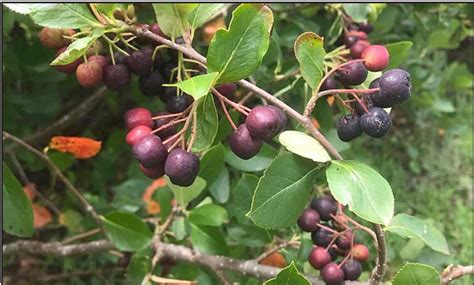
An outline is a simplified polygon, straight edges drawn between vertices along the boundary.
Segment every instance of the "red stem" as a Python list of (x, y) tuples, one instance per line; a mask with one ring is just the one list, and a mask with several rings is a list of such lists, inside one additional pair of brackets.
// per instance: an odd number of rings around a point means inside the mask
[(183, 122), (187, 120), (187, 118), (184, 118), (180, 119), (174, 120), (156, 129), (151, 132), (153, 134), (165, 129), (172, 126)]
[(238, 129), (237, 128), (230, 115), (228, 112), (228, 111), (222, 98), (219, 98), (220, 103), (223, 110), (227, 118), (227, 119), (231, 125), (234, 130)]

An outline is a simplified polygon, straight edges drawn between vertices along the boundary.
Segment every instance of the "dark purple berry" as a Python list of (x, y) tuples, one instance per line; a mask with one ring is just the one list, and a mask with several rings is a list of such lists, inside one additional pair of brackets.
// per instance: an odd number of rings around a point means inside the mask
[(112, 65), (107, 66), (104, 70), (104, 82), (106, 86), (109, 90), (117, 91), (125, 87), (130, 84), (131, 80), (131, 75), (129, 70), (126, 65), (120, 64)]
[(364, 40), (360, 40), (351, 46), (350, 50), (350, 54), (353, 59), (360, 59), (365, 49), (370, 46), (370, 42)]
[(311, 233), (311, 237), (314, 244), (323, 247), (327, 247), (330, 243), (331, 242), (333, 237), (333, 233), (323, 228), (319, 228), (318, 230)]
[(246, 119), (246, 123), (248, 130), (253, 138), (260, 139), (267, 139), (271, 138), (277, 134), (282, 128), (282, 118), (279, 113), (275, 109), (268, 106), (257, 106), (251, 110), (249, 114)]
[(321, 277), (327, 285), (339, 285), (343, 283), (344, 279), (344, 273), (342, 269), (335, 263), (331, 262), (324, 267), (321, 272)]
[(360, 276), (362, 272), (362, 266), (360, 262), (356, 260), (353, 259), (349, 259), (343, 264), (342, 269), (344, 273), (344, 279), (352, 281), (357, 280)]
[(237, 85), (233, 83), (225, 83), (227, 84), (222, 84), (216, 87), (216, 90), (221, 94), (227, 98), (231, 100), (234, 100), (235, 98), (235, 92), (237, 88)]
[(314, 210), (309, 208), (310, 209), (305, 209), (298, 219), (297, 222), (298, 226), (304, 231), (309, 232), (313, 232), (319, 229), (317, 224), (320, 222), (320, 217), (318, 213)]
[(389, 130), (391, 126), (391, 119), (389, 114), (383, 109), (379, 107), (373, 107), (368, 110), (369, 112), (364, 114), (360, 117), (359, 124), (362, 131), (368, 135), (375, 138), (379, 138), (384, 136)]
[(337, 205), (336, 201), (330, 196), (326, 195), (318, 198), (313, 199), (311, 203), (311, 208), (312, 208), (318, 212), (322, 220), (327, 221), (331, 220), (331, 214), (335, 215), (337, 211)]
[(172, 113), (179, 113), (184, 111), (194, 102), (194, 98), (191, 96), (187, 94), (183, 94), (179, 96), (172, 97), (167, 101), (166, 110)]
[(344, 42), (347, 48), (351, 48), (353, 44), (360, 40), (364, 40), (367, 41), (368, 39), (367, 35), (365, 32), (353, 30), (348, 32), (347, 32), (344, 37)]
[(192, 185), (196, 178), (199, 172), (200, 164), (199, 158), (195, 155), (182, 149), (178, 148), (172, 150), (169, 154), (165, 164), (165, 173), (170, 179), (172, 183), (177, 185), (186, 187)]
[(177, 92), (177, 88), (175, 87), (165, 87), (165, 89), (163, 93), (159, 94), (159, 97), (162, 102), (167, 103), (171, 97), (176, 97), (178, 93)]
[(320, 90), (322, 91), (327, 90), (336, 89), (338, 88), (338, 84), (334, 77), (333, 76), (329, 76), (323, 83), (321, 86)]
[(245, 124), (241, 124), (232, 134), (229, 138), (229, 144), (232, 151), (239, 157), (243, 159), (249, 159), (257, 154), (261, 148), (263, 144), (262, 140), (252, 138)]
[(409, 98), (411, 94), (411, 80), (410, 75), (407, 71), (400, 69), (392, 69), (383, 73), (379, 80), (379, 84), (380, 90), (378, 95), (373, 95), (373, 100), (375, 105), (379, 107), (387, 108), (397, 104), (401, 103)]
[(324, 247), (313, 247), (313, 248), (308, 258), (309, 263), (317, 270), (321, 269), (329, 263), (331, 262), (331, 257)]
[(161, 85), (165, 82), (161, 74), (157, 72), (153, 72), (151, 73), (140, 77), (139, 82), (139, 87), (142, 93), (146, 96), (158, 96), (163, 93), (166, 89)]
[(278, 117), (278, 121), (279, 129), (277, 133), (284, 131), (286, 127), (287, 123), (287, 117), (283, 111), (279, 108), (275, 106), (271, 105), (267, 105), (267, 107), (271, 108), (277, 116)]
[(368, 23), (363, 23), (359, 24), (359, 31), (366, 32), (364, 33), (369, 34), (373, 31), (374, 27), (372, 24)]
[[(155, 133), (157, 135), (163, 140), (177, 133), (177, 129), (176, 125), (173, 125), (166, 128)], [(167, 118), (162, 118), (154, 120), (154, 129), (160, 128), (161, 127), (171, 122), (174, 118), (170, 117), (165, 117)], [(161, 116), (168, 115), (171, 113), (167, 112), (158, 112), (155, 116)]]
[(336, 239), (336, 245), (342, 250), (347, 250), (351, 248), (352, 240), (354, 235), (352, 231), (348, 230), (349, 231), (346, 231), (340, 236)]
[(334, 245), (330, 247), (328, 251), (331, 257), (331, 260), (334, 261), (338, 258), (339, 255), (338, 252), (337, 248)]
[(144, 175), (145, 174), (148, 177), (152, 179), (156, 179), (162, 177), (164, 174), (164, 165), (159, 165), (155, 167), (151, 168), (147, 168), (140, 164), (140, 169)]
[(353, 85), (351, 86), (359, 85), (365, 81), (368, 75), (368, 71), (367, 70), (362, 62), (353, 62), (349, 64), (340, 68), (340, 69), (336, 71), (336, 78), (342, 83), (346, 85)]
[(150, 54), (143, 50), (133, 51), (132, 53), (127, 59), (126, 63), (132, 73), (137, 74), (135, 75), (143, 76), (151, 72), (151, 70), (153, 66), (153, 60)]
[(134, 155), (144, 167), (149, 168), (153, 168), (161, 166), (165, 163), (166, 158), (168, 154), (159, 137), (152, 134), (149, 134), (137, 142), (133, 146), (133, 151)]
[(356, 138), (362, 134), (362, 130), (360, 129), (359, 122), (359, 117), (352, 115), (344, 115), (339, 121), (337, 127), (337, 132), (338, 136), (342, 141), (347, 142), (348, 142)]

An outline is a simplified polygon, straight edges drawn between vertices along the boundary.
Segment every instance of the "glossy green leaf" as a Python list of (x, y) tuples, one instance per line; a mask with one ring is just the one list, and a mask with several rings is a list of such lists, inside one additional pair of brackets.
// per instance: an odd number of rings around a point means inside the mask
[(129, 265), (127, 269), (127, 278), (131, 283), (132, 284), (141, 284), (142, 281), (147, 273), (150, 271), (151, 267), (151, 259), (149, 256), (141, 255), (134, 255), (131, 259)]
[(342, 4), (343, 7), (345, 12), (356, 22), (366, 22), (368, 18), (368, 16), (372, 9), (367, 2), (367, 4), (350, 3), (346, 3), (348, 4)]
[(209, 187), (209, 191), (211, 195), (217, 202), (222, 204), (227, 202), (229, 198), (230, 194), (230, 185), (229, 170), (225, 167), (223, 167), (219, 173), (216, 179)]
[(220, 169), (224, 167), (224, 159), (225, 149), (223, 145), (219, 143), (211, 148), (207, 151), (205, 153), (202, 157), (200, 161), (200, 169), (199, 176), (206, 180), (207, 183), (209, 184), (213, 183), (216, 179), (220, 171)]
[(326, 53), (323, 46), (324, 39), (318, 35), (312, 32), (305, 32), (298, 37), (295, 42), (294, 47), (294, 52), (297, 59), (299, 63), (300, 67), (301, 74), (305, 80), (312, 89), (316, 88), (320, 82), (323, 76), (324, 72), (324, 57)]
[(219, 72), (218, 83), (234, 82), (252, 75), (256, 71), (269, 47), (270, 32), (273, 22), (273, 15), (271, 11), (267, 6), (260, 4), (242, 4), (234, 11), (228, 30), (221, 29), (217, 31), (209, 46), (207, 57), (208, 69), (208, 73)]
[(14, 11), (23, 14), (28, 14), (37, 25), (61, 29), (70, 28), (74, 29), (95, 26), (99, 26), (100, 24), (92, 14), (88, 8), (86, 3), (60, 3), (54, 4), (9, 4), (6, 6)]
[(253, 196), (251, 209), (246, 215), (261, 227), (274, 229), (288, 227), (294, 224), (299, 216), (306, 206), (313, 188), (316, 178), (316, 174), (319, 168), (316, 163), (284, 151), (270, 165), (266, 170), (260, 179)]
[(241, 171), (250, 172), (256, 172), (261, 171), (267, 168), (278, 153), (275, 149), (266, 144), (264, 144), (262, 148), (258, 154), (250, 159), (246, 160), (240, 158), (234, 154), (231, 150), (227, 150), (225, 157), (225, 162), (234, 168)]
[(409, 284), (424, 285), (432, 285), (441, 284), (441, 281), (439, 277), (439, 274), (435, 268), (431, 266), (423, 264), (415, 263), (408, 263), (400, 269), (392, 281), (392, 285), (405, 285)]
[(312, 160), (318, 162), (326, 162), (331, 160), (330, 156), (321, 144), (317, 140), (310, 136), (302, 132), (296, 131), (285, 131), (279, 135), (279, 140), (281, 144), (287, 148), (287, 150), (292, 152), (298, 155)]
[(344, 23), (341, 14), (338, 14), (330, 28), (327, 34), (328, 41), (328, 45), (329, 43), (331, 45), (335, 43), (343, 31), (343, 27)]
[(349, 209), (362, 218), (373, 223), (388, 225), (393, 217), (394, 209), (394, 200), (392, 190), (387, 181), (376, 171), (363, 163), (355, 161), (335, 161), (333, 160), (326, 171), (327, 180), (332, 194), (338, 201), (344, 205), (348, 205)]
[(175, 86), (179, 88), (184, 92), (193, 96), (195, 100), (197, 100), (206, 95), (209, 94), (210, 89), (214, 86), (216, 78), (218, 74), (218, 72), (211, 73), (195, 76), (186, 80), (179, 82), (175, 84), (165, 84), (165, 86)]
[(51, 65), (63, 65), (71, 63), (82, 56), (86, 52), (88, 48), (92, 46), (100, 35), (94, 35), (92, 36), (84, 37), (77, 40), (71, 43), (67, 48), (67, 49), (51, 62)]
[(217, 226), (221, 226), (227, 219), (227, 213), (226, 209), (218, 205), (214, 204), (208, 204), (201, 206), (192, 210), (189, 215), (189, 218), (191, 222), (198, 225)]
[(145, 223), (137, 216), (133, 214), (122, 212), (114, 212), (101, 217), (108, 239), (120, 250), (127, 251), (138, 251), (149, 246), (152, 240), (153, 234)]
[(225, 255), (228, 250), (226, 242), (222, 233), (219, 228), (215, 227), (208, 226), (196, 225), (192, 223), (191, 225), (192, 229), (191, 234), (191, 241), (193, 245), (197, 250), (210, 254)]
[(195, 198), (205, 189), (206, 185), (206, 181), (200, 177), (197, 177), (193, 184), (191, 186), (185, 187), (179, 186), (172, 183), (166, 175), (167, 184), (173, 193), (174, 193), (176, 201), (183, 207), (187, 207), (186, 206), (189, 202)]
[(254, 225), (248, 225), (234, 224), (228, 228), (228, 235), (230, 239), (238, 244), (251, 247), (260, 247), (264, 246), (272, 241), (273, 237), (271, 233), (267, 230)]
[(392, 43), (385, 45), (390, 55), (390, 60), (388, 69), (389, 68), (394, 68), (398, 66), (399, 66), (407, 59), (409, 51), (413, 44), (411, 41), (402, 41), (398, 42)]
[(291, 264), (281, 270), (275, 278), (268, 280), (262, 284), (266, 285), (311, 285), (311, 283), (303, 274), (299, 273), (299, 272), (294, 263), (292, 260)]
[(156, 17), (157, 21), (160, 25), (161, 30), (167, 35), (173, 38), (177, 37), (184, 34), (190, 27), (188, 20), (188, 16), (192, 10), (196, 8), (199, 4), (187, 3), (172, 4), (170, 3), (159, 3), (157, 4), (152, 4)]
[(201, 152), (207, 150), (211, 147), (218, 130), (218, 117), (217, 112), (212, 94), (209, 94), (199, 99), (197, 110), (197, 121), (196, 138), (192, 148), (193, 152)]
[(31, 203), (23, 190), (23, 188), (6, 164), (3, 161), (3, 189), (2, 193), (3, 197), (3, 230), (9, 234), (21, 237), (30, 237), (34, 234), (33, 221), (33, 213)]
[(195, 29), (200, 27), (215, 16), (224, 6), (226, 4), (212, 3), (206, 3), (204, 4), (199, 4), (195, 9), (190, 12), (188, 16), (188, 20), (192, 28)]
[(397, 214), (392, 220), (385, 230), (396, 234), (402, 237), (409, 238), (415, 237), (423, 241), (423, 242), (434, 250), (445, 254), (449, 254), (449, 248), (446, 240), (442, 233), (434, 226), (427, 223), (422, 220), (410, 215), (404, 214)]
[(249, 218), (245, 214), (249, 212), (251, 205), (252, 201), (253, 193), (257, 186), (259, 179), (257, 176), (249, 174), (244, 173), (237, 183), (232, 192), (232, 198), (228, 206), (230, 216), (235, 216), (239, 223), (244, 223), (249, 221)]
[(64, 171), (70, 168), (76, 160), (74, 156), (75, 155), (73, 155), (69, 153), (64, 153), (56, 151), (50, 151), (49, 150), (48, 155), (55, 165), (62, 171)]

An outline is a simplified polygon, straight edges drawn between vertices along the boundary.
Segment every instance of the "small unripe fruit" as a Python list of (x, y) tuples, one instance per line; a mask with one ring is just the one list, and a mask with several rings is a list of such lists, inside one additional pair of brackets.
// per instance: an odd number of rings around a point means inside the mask
[(78, 66), (76, 70), (76, 77), (80, 85), (85, 88), (92, 88), (98, 86), (103, 80), (103, 72), (102, 68), (99, 63), (93, 61), (91, 62), (83, 63)]
[(341, 285), (344, 280), (344, 273), (342, 269), (335, 263), (331, 262), (324, 267), (321, 272), (321, 277), (327, 285)]
[(41, 31), (39, 35), (40, 40), (43, 46), (49, 48), (61, 48), (67, 45), (67, 41), (63, 38), (64, 32), (64, 30), (60, 29), (56, 29), (52, 28), (44, 27)]
[(368, 72), (364, 65), (360, 62), (352, 62), (347, 65), (342, 67), (338, 70), (336, 72), (336, 78), (342, 83), (346, 85), (358, 85), (364, 82), (368, 76)]
[(298, 219), (297, 222), (298, 226), (304, 231), (309, 232), (313, 232), (319, 229), (317, 224), (320, 222), (320, 218), (319, 213), (312, 209), (305, 209)]
[(376, 106), (386, 108), (391, 107), (394, 105), (401, 103), (406, 100), (411, 96), (411, 80), (410, 75), (407, 71), (400, 69), (392, 69), (383, 73), (379, 80), (379, 84), (380, 90), (378, 94), (372, 96), (373, 101)]
[(314, 244), (323, 247), (327, 247), (330, 243), (333, 237), (333, 233), (323, 228), (318, 229), (318, 230), (311, 233), (311, 237)]
[(127, 133), (126, 138), (126, 143), (133, 146), (136, 143), (146, 136), (150, 134), (152, 130), (150, 127), (146, 126), (136, 126)]
[[(370, 42), (364, 40), (360, 40), (351, 46), (350, 50), (350, 54), (353, 59), (357, 59), (361, 58), (362, 55), (366, 48), (370, 46)], [(366, 66), (367, 68), (367, 65)]]
[(342, 269), (344, 273), (344, 279), (352, 281), (357, 280), (360, 276), (362, 272), (362, 266), (360, 262), (356, 260), (353, 259), (349, 259), (343, 264)]
[(88, 58), (88, 62), (97, 62), (102, 68), (103, 69), (109, 65), (109, 63), (106, 57), (102, 55), (93, 55), (89, 57)]
[(164, 165), (159, 165), (153, 168), (147, 168), (140, 164), (140, 169), (144, 175), (145, 174), (148, 177), (152, 179), (156, 179), (162, 177), (164, 174)]
[(152, 114), (151, 113), (148, 109), (142, 108), (135, 108), (127, 111), (124, 116), (125, 123), (127, 130), (130, 130), (138, 126), (146, 126), (150, 128), (154, 127), (153, 126)]
[(342, 141), (347, 142), (348, 142), (356, 138), (362, 134), (362, 131), (359, 125), (359, 117), (352, 115), (344, 115), (339, 121), (337, 127), (337, 132), (338, 136)]
[[(173, 125), (161, 130), (154, 134), (158, 135), (162, 140), (163, 140), (177, 133), (177, 129), (176, 125)], [(161, 127), (171, 122), (174, 118), (172, 117), (166, 117), (168, 118), (164, 118), (156, 119), (154, 122), (154, 129), (160, 128)], [(158, 112), (155, 116), (161, 116), (168, 115), (171, 113), (167, 112)]]
[(363, 114), (360, 118), (359, 123), (361, 130), (368, 135), (375, 138), (380, 138), (387, 134), (391, 126), (391, 119), (389, 114), (383, 109), (379, 107), (371, 107), (368, 113)]
[(192, 185), (196, 178), (199, 172), (200, 165), (199, 158), (195, 155), (182, 149), (177, 148), (171, 151), (166, 160), (165, 167), (165, 173), (170, 179), (172, 183), (177, 185), (186, 187)]
[(371, 71), (380, 71), (384, 69), (388, 66), (390, 56), (388, 50), (384, 46), (380, 45), (371, 45), (366, 47), (361, 54), (361, 58), (364, 59), (364, 64), (367, 69)]
[(349, 231), (345, 231), (342, 235), (338, 237), (336, 241), (336, 245), (342, 250), (347, 250), (351, 248), (352, 238), (353, 240), (354, 235), (352, 231), (348, 230)]
[(137, 74), (135, 75), (143, 76), (151, 72), (151, 70), (153, 66), (153, 60), (151, 57), (148, 53), (141, 50), (137, 50), (139, 51), (134, 51), (128, 58), (127, 56), (127, 61), (126, 63), (132, 73)]
[(333, 76), (329, 76), (323, 83), (321, 86), (320, 90), (322, 91), (327, 90), (336, 89), (338, 88), (338, 84), (334, 77)]
[(318, 198), (313, 199), (311, 202), (311, 208), (317, 211), (319, 214), (322, 220), (327, 221), (331, 220), (331, 214), (335, 215), (337, 211), (337, 205), (336, 201), (330, 196), (326, 195)]
[(246, 125), (252, 137), (258, 139), (267, 139), (271, 138), (277, 134), (282, 128), (282, 124), (287, 122), (282, 122), (283, 118), (281, 115), (282, 110), (276, 111), (275, 109), (268, 106), (257, 106), (251, 110), (246, 119)]
[(313, 247), (313, 248), (308, 258), (309, 263), (317, 270), (321, 269), (325, 266), (331, 262), (331, 257), (329, 253), (325, 248), (321, 247)]
[(351, 250), (353, 258), (361, 262), (364, 262), (368, 260), (369, 256), (369, 251), (367, 247), (365, 245), (361, 244), (355, 244), (352, 248), (352, 250)]
[(187, 94), (183, 94), (179, 96), (172, 97), (167, 101), (166, 110), (172, 113), (179, 113), (184, 111), (194, 102), (194, 98), (191, 96)]
[(133, 151), (134, 155), (144, 167), (149, 168), (153, 168), (162, 166), (164, 164), (168, 154), (159, 137), (152, 134), (149, 134), (137, 142), (133, 145)]
[(245, 124), (241, 124), (231, 135), (229, 138), (229, 144), (232, 151), (239, 157), (246, 160), (251, 158), (257, 154), (263, 145), (263, 141), (258, 139), (254, 139), (250, 134)]
[(129, 85), (131, 81), (131, 75), (129, 70), (126, 65), (120, 64), (110, 65), (105, 68), (104, 73), (104, 82), (106, 86), (109, 90), (117, 91)]
[[(55, 66), (58, 71), (68, 74), (71, 74), (75, 72), (77, 68), (83, 61), (82, 57), (80, 57), (73, 62), (65, 65), (57, 65)], [(57, 50), (55, 56), (56, 58), (61, 54), (68, 48), (64, 47)]]
[(157, 72), (153, 72), (151, 73), (140, 77), (139, 82), (139, 87), (142, 93), (146, 96), (158, 96), (164, 92), (165, 90), (163, 86), (164, 80), (161, 74)]

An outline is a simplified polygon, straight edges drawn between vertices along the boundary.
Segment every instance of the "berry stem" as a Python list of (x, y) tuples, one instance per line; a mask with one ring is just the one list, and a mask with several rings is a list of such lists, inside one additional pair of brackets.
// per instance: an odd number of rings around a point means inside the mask
[(220, 93), (214, 88), (212, 88), (212, 92), (221, 99), (241, 113), (247, 116), (251, 109), (243, 105), (238, 104), (227, 98)]
[(159, 50), (164, 48), (168, 48), (168, 46), (166, 45), (158, 45), (160, 46), (156, 46), (154, 50), (152, 55), (152, 59), (155, 60), (156, 55), (158, 51)]
[(102, 39), (103, 37), (109, 44), (110, 45), (117, 50), (122, 53), (128, 56), (130, 56), (129, 52), (128, 54), (127, 52), (116, 45), (115, 42), (110, 39), (105, 35), (102, 35)]
[[(369, 112), (367, 107), (363, 101), (354, 93), (350, 93), (350, 95), (351, 95), (357, 100), (358, 104), (360, 104), (366, 113), (368, 113)], [(379, 89), (381, 88), (376, 88)]]
[(178, 139), (167, 149), (169, 153), (172, 149), (174, 149), (181, 141), (182, 143), (182, 137)]
[(225, 115), (230, 124), (234, 130), (234, 132), (237, 128), (230, 115), (228, 112), (228, 111), (222, 98), (218, 98)]
[(125, 40), (121, 34), (119, 36), (121, 43), (122, 41), (125, 45), (133, 50), (138, 51), (139, 49), (131, 44), (130, 45), (129, 41)]
[[(163, 143), (164, 144), (168, 143), (169, 142), (178, 137), (186, 132), (188, 128), (191, 121), (192, 116), (190, 115), (188, 115), (186, 119), (185, 123), (183, 127), (180, 131), (166, 139)], [(192, 104), (193, 108), (191, 112), (194, 112), (195, 106), (197, 106), (196, 104)]]
[(181, 118), (183, 119), (175, 119), (168, 123), (155, 129), (151, 132), (153, 134), (165, 129), (172, 126), (183, 122), (186, 121), (186, 118)]
[(318, 223), (317, 226), (319, 226), (319, 227), (328, 231), (334, 234), (336, 234), (340, 233), (335, 230), (320, 223)]
[(188, 111), (186, 109), (185, 111), (178, 113), (169, 114), (165, 115), (161, 115), (153, 117), (152, 116), (152, 120), (164, 119), (165, 118), (178, 117), (182, 115)]

